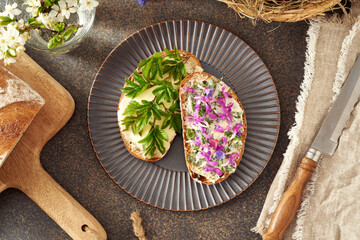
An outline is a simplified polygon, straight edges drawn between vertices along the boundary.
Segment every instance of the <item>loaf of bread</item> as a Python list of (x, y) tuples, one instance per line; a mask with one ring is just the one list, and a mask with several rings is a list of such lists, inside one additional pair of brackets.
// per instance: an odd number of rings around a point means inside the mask
[(44, 99), (26, 83), (2, 67), (0, 67), (0, 166), (1, 166), (15, 146), (36, 115), (45, 103)]
[[(162, 153), (157, 149), (152, 156), (146, 152), (142, 143), (139, 143), (149, 132), (152, 126), (148, 125), (142, 130), (142, 135), (125, 127), (124, 120), (127, 116), (125, 111), (131, 102), (135, 101), (140, 104), (144, 101), (154, 101), (155, 98), (154, 91), (158, 86), (153, 86), (134, 98), (130, 97), (123, 92), (119, 101), (118, 114), (118, 121), (122, 138), (125, 145), (128, 150), (133, 156), (146, 161), (156, 161), (162, 158), (168, 151), (173, 140), (176, 135), (174, 128), (168, 127), (162, 129), (168, 137), (168, 141), (164, 141), (164, 147), (165, 151)], [(181, 56), (181, 61), (185, 64), (186, 73), (189, 74), (196, 72), (202, 72), (203, 70), (198, 59), (192, 54), (186, 51), (178, 50), (179, 55)], [(158, 80), (165, 81), (169, 81), (172, 85), (177, 95), (182, 77), (178, 83), (174, 78), (173, 75), (164, 74), (162, 77), (158, 77)], [(167, 56), (167, 52), (160, 52), (163, 61), (171, 61)], [(135, 72), (142, 76), (145, 67), (141, 66), (140, 68), (137, 68)], [(162, 103), (168, 108), (175, 103), (173, 99), (170, 103), (165, 101)], [(162, 115), (161, 120), (156, 120), (156, 125), (160, 125), (164, 122), (164, 118)], [(129, 78), (130, 82), (134, 82), (134, 73)], [(179, 126), (181, 126), (180, 112), (178, 113), (179, 119)], [(124, 89), (130, 85), (125, 82)], [(150, 121), (153, 122), (153, 116)], [(174, 53), (173, 49), (171, 52)]]
[(202, 72), (189, 75), (182, 82), (180, 86), (180, 102), (186, 163), (190, 176), (196, 181), (206, 184), (213, 184), (221, 182), (235, 172), (243, 154), (246, 136), (247, 132), (247, 128), (244, 110), (235, 92), (222, 81), (207, 73)]

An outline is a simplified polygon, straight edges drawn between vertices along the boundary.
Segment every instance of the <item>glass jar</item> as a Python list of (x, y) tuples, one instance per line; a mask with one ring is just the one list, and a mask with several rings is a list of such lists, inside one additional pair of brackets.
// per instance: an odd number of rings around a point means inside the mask
[[(64, 23), (70, 24), (75, 23), (80, 25), (83, 27), (78, 28), (78, 31), (71, 35), (69, 39), (64, 42), (61, 46), (54, 47), (50, 50), (47, 46), (49, 38), (46, 32), (38, 30), (30, 30), (31, 38), (26, 42), (26, 47), (30, 47), (37, 50), (49, 52), (54, 53), (66, 53), (80, 45), (80, 44), (91, 28), (93, 24), (95, 17), (96, 10), (95, 9), (89, 11), (76, 12), (71, 14), (69, 19), (64, 19)], [(31, 18), (30, 14), (25, 11), (27, 7), (23, 1), (10, 0), (6, 0), (4, 4), (13, 4), (15, 1), (18, 5), (18, 8), (23, 12), (19, 15), (15, 17), (18, 19), (24, 19), (25, 22), (29, 18)], [(5, 5), (1, 6), (0, 7), (2, 11), (4, 9)]]

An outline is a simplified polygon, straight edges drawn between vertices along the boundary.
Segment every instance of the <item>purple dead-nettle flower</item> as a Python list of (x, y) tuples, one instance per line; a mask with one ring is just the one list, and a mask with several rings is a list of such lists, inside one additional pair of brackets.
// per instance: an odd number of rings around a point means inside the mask
[(205, 92), (207, 97), (211, 97), (213, 95), (214, 89), (215, 88), (211, 88), (209, 89), (205, 89)]
[(228, 160), (230, 164), (231, 162), (231, 165), (235, 166), (236, 165), (234, 161), (234, 157), (239, 157), (241, 156), (237, 153), (234, 153), (230, 155), (229, 159)]
[(215, 131), (220, 133), (224, 133), (224, 131), (223, 127), (221, 127), (218, 123), (216, 127), (214, 130)]
[(216, 152), (217, 157), (216, 155), (217, 160), (220, 160), (225, 157), (225, 153), (223, 151), (219, 150), (217, 151)]
[(204, 127), (200, 127), (201, 131), (201, 132), (206, 139), (210, 139), (214, 137), (211, 135), (206, 134), (206, 128)]
[(217, 175), (220, 176), (223, 174), (221, 170), (218, 168), (213, 167), (211, 166), (205, 165), (205, 172), (216, 172)]
[[(189, 92), (194, 93), (197, 91), (195, 89), (185, 86), (183, 86), (182, 89), (184, 92)], [(142, 7), (144, 5), (142, 5), (139, 3)], [(145, 2), (147, 1), (142, 1)], [(144, 4), (145, 6), (145, 3)]]
[(148, 0), (137, 0), (137, 3), (142, 6), (144, 6), (147, 1)]
[(234, 130), (234, 131), (236, 134), (240, 132), (240, 128), (243, 127), (243, 124), (239, 123), (235, 125)]
[(201, 146), (201, 142), (200, 137), (196, 137), (194, 143), (195, 145), (200, 146)]
[(214, 167), (219, 163), (216, 161), (210, 161), (209, 164), (210, 166)]

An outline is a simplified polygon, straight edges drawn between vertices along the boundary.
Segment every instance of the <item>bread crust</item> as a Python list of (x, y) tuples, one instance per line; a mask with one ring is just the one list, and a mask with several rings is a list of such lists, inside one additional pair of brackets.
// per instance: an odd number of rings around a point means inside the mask
[(45, 103), (44, 99), (27, 84), (5, 69), (0, 67), (0, 167), (18, 142), (28, 127)]
[[(121, 136), (123, 140), (125, 146), (130, 153), (135, 157), (142, 160), (147, 161), (153, 162), (157, 161), (161, 159), (165, 156), (169, 149), (166, 149), (166, 152), (163, 154), (154, 155), (151, 159), (144, 157), (142, 153), (143, 149), (132, 147), (133, 145), (129, 144), (131, 143), (131, 139), (127, 139), (125, 135), (123, 133), (120, 126), (121, 122), (118, 120)], [(177, 50), (183, 59), (184, 58), (188, 60), (191, 58), (191, 59), (195, 60), (196, 64), (194, 67), (197, 66), (201, 67), (200, 61), (192, 54), (189, 52), (181, 50)], [(125, 96), (124, 92), (123, 94), (122, 92), (119, 102), (118, 106), (118, 110), (119, 112), (121, 102)], [(164, 51), (160, 52), (162, 57), (166, 57), (166, 53), (167, 52)], [(128, 79), (131, 81), (134, 81), (132, 73)], [(125, 82), (124, 87), (124, 88), (128, 86), (127, 82), (126, 84)], [(173, 139), (170, 142), (170, 146), (172, 145)], [(175, 52), (172, 50), (170, 50), (170, 52)]]
[[(197, 177), (193, 171), (193, 166), (187, 161), (187, 157), (191, 149), (189, 144), (187, 143), (188, 139), (186, 135), (187, 130), (186, 125), (187, 114), (186, 109), (186, 101), (182, 89), (190, 79), (191, 80), (194, 76), (199, 75), (207, 79), (211, 77), (215, 82), (220, 82), (221, 80), (215, 77), (210, 74), (203, 72), (195, 73), (191, 74), (184, 78), (180, 85), (180, 91), (179, 95), (180, 99), (180, 104), (182, 120), (183, 134), (183, 140), (185, 153), (186, 165), (188, 169), (190, 176), (196, 181), (209, 185), (215, 184), (223, 181), (231, 175), (231, 173), (226, 173), (221, 176), (216, 182), (212, 182), (204, 176)], [(239, 148), (237, 153), (241, 156), (237, 158), (233, 158), (237, 168), (244, 152), (245, 142), (247, 134), (247, 126), (245, 112), (243, 110), (243, 124), (244, 132), (242, 136), (242, 144), (241, 148)], [(244, 110), (244, 109), (240, 101), (234, 91), (230, 87), (229, 93), (233, 98), (240, 106)]]

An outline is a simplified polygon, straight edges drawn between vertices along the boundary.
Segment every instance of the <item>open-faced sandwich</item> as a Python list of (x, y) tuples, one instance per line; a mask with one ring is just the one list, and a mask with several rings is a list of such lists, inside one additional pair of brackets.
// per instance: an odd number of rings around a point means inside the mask
[(184, 144), (187, 167), (191, 177), (196, 181), (207, 184), (213, 184), (221, 182), (234, 173), (241, 159), (244, 149), (246, 134), (246, 122), (244, 110), (236, 94), (222, 81), (207, 73), (195, 73), (186, 77), (182, 82), (180, 88), (180, 100), (182, 119)]
[(176, 134), (181, 132), (181, 119), (179, 101), (179, 90), (181, 81), (189, 74), (203, 71), (197, 58), (188, 52), (175, 49), (169, 52), (166, 48), (163, 52), (156, 53), (150, 58), (141, 61), (133, 74), (127, 79), (123, 89), (118, 108), (118, 121), (122, 138), (126, 147), (131, 154), (140, 159), (148, 161), (155, 161), (161, 159), (167, 152)]

